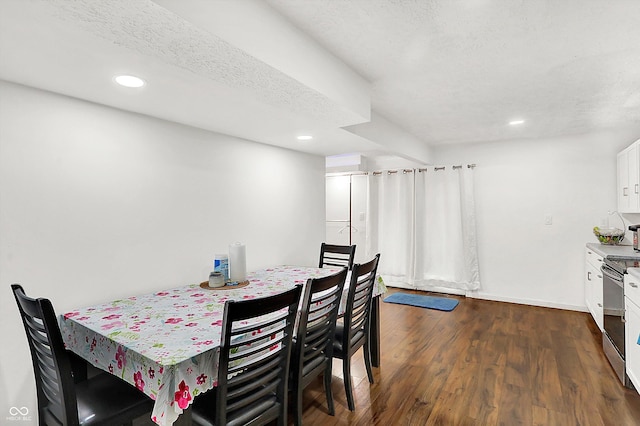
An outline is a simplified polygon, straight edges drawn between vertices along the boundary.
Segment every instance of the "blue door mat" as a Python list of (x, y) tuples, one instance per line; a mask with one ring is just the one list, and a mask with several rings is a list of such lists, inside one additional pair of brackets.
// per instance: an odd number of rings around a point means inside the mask
[(459, 301), (455, 299), (429, 296), (418, 295), (398, 292), (391, 295), (384, 299), (384, 302), (408, 305), (432, 309), (444, 311), (451, 311), (458, 305)]

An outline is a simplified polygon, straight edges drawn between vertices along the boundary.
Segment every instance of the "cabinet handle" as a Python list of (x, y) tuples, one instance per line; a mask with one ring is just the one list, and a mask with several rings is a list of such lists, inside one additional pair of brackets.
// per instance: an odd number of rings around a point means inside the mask
[(629, 285), (633, 288), (638, 288), (638, 285), (636, 283), (630, 282)]
[(597, 306), (601, 308), (602, 306), (602, 304), (601, 303), (597, 303)]
[(639, 192), (639, 184), (635, 184), (635, 194), (638, 194)]
[(587, 273), (587, 277), (588, 281), (591, 281), (591, 273), (589, 270)]
[(602, 279), (603, 278), (602, 275), (597, 275), (598, 278)]
[(623, 187), (623, 196), (628, 196), (628, 187)]

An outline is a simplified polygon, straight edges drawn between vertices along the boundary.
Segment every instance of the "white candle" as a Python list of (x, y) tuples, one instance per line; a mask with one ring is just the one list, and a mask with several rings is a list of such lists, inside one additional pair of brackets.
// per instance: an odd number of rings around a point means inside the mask
[(239, 242), (229, 245), (229, 257), (230, 279), (231, 281), (235, 281), (239, 283), (246, 280), (246, 250), (245, 246)]

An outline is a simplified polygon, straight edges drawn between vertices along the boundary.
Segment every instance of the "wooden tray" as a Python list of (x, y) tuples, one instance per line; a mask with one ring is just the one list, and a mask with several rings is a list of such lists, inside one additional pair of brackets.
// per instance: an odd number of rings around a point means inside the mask
[(218, 287), (210, 287), (208, 281), (202, 282), (200, 283), (200, 287), (204, 289), (211, 290), (226, 290), (237, 289), (245, 287), (249, 284), (249, 280), (238, 283), (237, 285), (233, 285), (225, 284), (224, 286)]

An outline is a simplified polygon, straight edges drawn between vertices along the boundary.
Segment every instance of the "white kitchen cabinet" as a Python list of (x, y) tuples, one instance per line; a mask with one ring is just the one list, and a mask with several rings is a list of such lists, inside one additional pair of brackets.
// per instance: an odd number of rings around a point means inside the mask
[(640, 390), (640, 346), (638, 343), (640, 336), (640, 280), (637, 276), (626, 274), (624, 279), (625, 293), (625, 354), (626, 370), (627, 374), (637, 390)]
[(618, 211), (622, 213), (640, 213), (640, 140), (638, 140), (617, 155), (617, 197)]
[(587, 247), (585, 254), (585, 275), (584, 280), (585, 286), (584, 290), (585, 294), (585, 302), (594, 320), (601, 331), (603, 331), (603, 299), (602, 274), (600, 268), (604, 258)]

